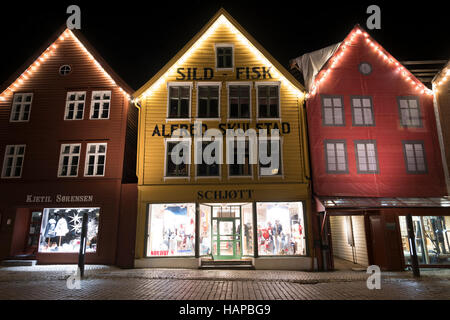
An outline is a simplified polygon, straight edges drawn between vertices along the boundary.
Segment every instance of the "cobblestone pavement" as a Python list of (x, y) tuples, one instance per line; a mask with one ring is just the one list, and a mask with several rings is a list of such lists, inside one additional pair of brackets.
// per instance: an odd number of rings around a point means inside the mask
[(159, 300), (284, 300), (308, 300), (315, 299), (324, 300), (347, 299), (377, 300), (394, 299), (399, 300), (422, 299), (441, 299), (450, 300), (450, 270), (422, 271), (422, 277), (416, 281), (409, 272), (397, 273), (383, 273), (381, 290), (368, 290), (366, 284), (367, 274), (363, 272), (340, 271), (323, 273), (315, 272), (282, 271), (204, 270), (166, 269), (138, 269), (126, 270), (105, 266), (87, 266), (85, 279), (81, 281), (81, 289), (68, 289), (66, 279), (74, 272), (76, 266), (66, 266), (0, 267), (0, 299), (83, 299), (95, 300), (99, 299), (116, 300), (142, 299)]

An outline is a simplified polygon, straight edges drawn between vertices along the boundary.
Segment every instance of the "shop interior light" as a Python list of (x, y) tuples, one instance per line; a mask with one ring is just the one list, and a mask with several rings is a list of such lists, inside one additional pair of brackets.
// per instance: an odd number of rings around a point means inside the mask
[(112, 85), (117, 86), (121, 89), (122, 94), (129, 100), (131, 100), (131, 96), (120, 87), (117, 84), (92, 55), (85, 47), (70, 29), (66, 29), (57, 40), (46, 49), (20, 76), (18, 76), (14, 82), (0, 94), (0, 101), (5, 101), (8, 96), (14, 93), (14, 88), (18, 88), (26, 82), (23, 80), (28, 80), (30, 75), (35, 71), (49, 58), (54, 55), (57, 48), (58, 48), (57, 41), (61, 42), (67, 40), (70, 36), (94, 63), (99, 69), (110, 81)]
[[(172, 67), (166, 72), (141, 95), (144, 99), (151, 95), (165, 83), (170, 74), (173, 74), (179, 67), (183, 65), (194, 52), (203, 45), (204, 41), (208, 39), (220, 26), (226, 26), (233, 35), (248, 49), (255, 55), (261, 63), (271, 68), (271, 74), (276, 78), (281, 78), (281, 82), (292, 92), (299, 98), (304, 98), (304, 93), (297, 88), (276, 69), (269, 61), (233, 24), (222, 14), (203, 35), (174, 63)], [(140, 96), (135, 99), (140, 101)]]
[(384, 60), (385, 63), (390, 64), (394, 63), (396, 67), (396, 71), (400, 73), (403, 78), (413, 86), (418, 87), (418, 89), (423, 94), (432, 95), (433, 91), (424, 86), (420, 81), (415, 81), (410, 77), (410, 73), (404, 67), (400, 65), (398, 61), (383, 50), (375, 41), (370, 39), (368, 33), (362, 30), (357, 26), (346, 38), (338, 49), (333, 58), (327, 63), (329, 67), (321, 71), (317, 76), (312, 86), (309, 94), (307, 94), (307, 98), (315, 95), (320, 84), (324, 82), (330, 74), (330, 71), (338, 66), (339, 61), (343, 58), (346, 52), (356, 39), (356, 37), (361, 36), (365, 38), (365, 43), (370, 46), (375, 53)]

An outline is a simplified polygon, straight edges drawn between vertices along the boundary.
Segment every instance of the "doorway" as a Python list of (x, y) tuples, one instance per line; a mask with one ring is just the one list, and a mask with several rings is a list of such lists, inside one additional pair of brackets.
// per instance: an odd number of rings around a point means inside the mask
[(33, 258), (37, 252), (38, 248), (42, 215), (42, 210), (35, 210), (27, 208), (18, 208), (16, 212), (12, 237), (11, 250), (10, 255), (17, 258)]

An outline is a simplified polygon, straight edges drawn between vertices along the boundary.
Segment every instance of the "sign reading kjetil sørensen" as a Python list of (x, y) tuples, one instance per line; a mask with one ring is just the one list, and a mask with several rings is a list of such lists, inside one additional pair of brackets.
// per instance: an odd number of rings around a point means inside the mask
[(27, 203), (54, 203), (52, 202), (61, 203), (67, 203), (92, 202), (93, 200), (93, 195), (61, 195), (59, 194), (54, 197), (50, 195), (35, 195), (29, 194), (31, 195), (27, 195), (26, 200)]

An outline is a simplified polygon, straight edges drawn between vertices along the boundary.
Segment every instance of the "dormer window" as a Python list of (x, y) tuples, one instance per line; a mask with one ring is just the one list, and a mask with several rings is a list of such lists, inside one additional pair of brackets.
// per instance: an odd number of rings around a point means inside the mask
[(234, 46), (231, 44), (216, 44), (215, 49), (216, 47), (216, 69), (220, 70), (223, 69), (233, 69), (234, 61)]

